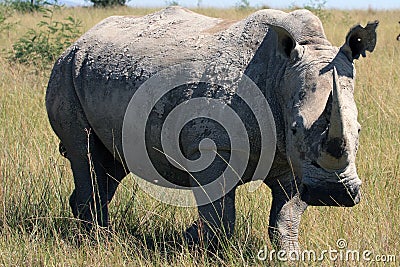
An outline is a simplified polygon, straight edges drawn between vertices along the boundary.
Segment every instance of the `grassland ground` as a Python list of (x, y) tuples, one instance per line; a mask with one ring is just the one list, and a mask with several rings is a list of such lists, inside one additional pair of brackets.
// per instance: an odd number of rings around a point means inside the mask
[[(256, 254), (264, 245), (271, 249), (267, 234), (270, 203), (270, 190), (264, 186), (249, 194), (245, 186), (239, 189), (237, 200), (237, 226), (235, 234), (219, 257), (189, 251), (182, 241), (181, 232), (196, 219), (196, 210), (165, 205), (137, 190), (131, 177), (124, 180), (110, 206), (113, 230), (110, 234), (100, 229), (92, 239), (81, 236), (68, 206), (68, 199), (73, 187), (73, 180), (68, 161), (58, 153), (58, 141), (51, 129), (46, 116), (44, 99), (51, 66), (41, 66), (11, 62), (6, 58), (13, 44), (29, 29), (42, 19), (40, 14), (14, 14), (8, 20), (16, 25), (0, 34), (0, 101), (0, 265), (11, 266), (36, 266), (43, 265), (66, 266), (206, 266), (211, 265), (234, 266), (261, 265), (280, 266), (279, 262), (259, 261)], [(369, 21), (379, 20), (377, 48), (373, 53), (355, 62), (357, 71), (355, 94), (362, 130), (357, 161), (359, 174), (363, 182), (363, 196), (360, 204), (352, 208), (310, 207), (303, 217), (300, 232), (300, 243), (304, 249), (320, 251), (336, 247), (337, 239), (346, 239), (348, 249), (363, 251), (369, 250), (375, 255), (395, 255), (397, 260), (388, 266), (399, 266), (400, 256), (400, 43), (395, 38), (400, 32), (400, 10), (378, 11), (373, 10), (357, 11), (326, 10), (323, 22), (328, 39), (335, 45), (341, 46), (350, 27), (357, 23), (365, 24)], [(69, 15), (81, 20), (83, 32), (110, 15), (144, 15), (156, 9), (117, 8), (113, 9), (66, 8), (54, 13), (59, 20)], [(253, 10), (221, 9), (199, 9), (195, 11), (211, 16), (234, 20), (246, 17)], [(316, 264), (320, 266), (377, 266), (385, 263), (361, 261), (346, 261), (338, 259), (334, 261), (325, 260)], [(306, 262), (299, 265), (316, 265)]]

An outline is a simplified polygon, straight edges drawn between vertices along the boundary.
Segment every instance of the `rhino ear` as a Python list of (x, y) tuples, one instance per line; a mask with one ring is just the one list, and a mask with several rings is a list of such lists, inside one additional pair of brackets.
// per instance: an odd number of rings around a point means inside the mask
[(365, 28), (360, 25), (357, 25), (350, 29), (349, 33), (347, 34), (345, 43), (341, 49), (351, 61), (358, 59), (361, 54), (364, 58), (366, 55), (366, 51), (373, 52), (376, 45), (376, 37), (377, 39), (376, 29), (379, 23), (377, 20), (373, 22), (369, 22), (365, 27)]
[(292, 52), (295, 48), (297, 43), (296, 42), (292, 35), (284, 28), (279, 26), (273, 25), (269, 25), (270, 28), (274, 30), (277, 35), (277, 51), (278, 55), (283, 57), (286, 58), (290, 58)]

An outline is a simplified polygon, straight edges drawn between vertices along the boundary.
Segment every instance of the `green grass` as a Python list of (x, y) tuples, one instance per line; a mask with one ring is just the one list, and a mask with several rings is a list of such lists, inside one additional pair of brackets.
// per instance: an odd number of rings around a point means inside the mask
[[(77, 228), (68, 205), (68, 199), (73, 187), (73, 180), (68, 161), (59, 155), (57, 139), (49, 126), (44, 105), (45, 91), (49, 75), (49, 68), (11, 63), (6, 59), (7, 53), (1, 52), (0, 58), (0, 265), (33, 266), (45, 265), (66, 266), (198, 266), (213, 265), (232, 266), (255, 265), (280, 265), (274, 262), (268, 263), (258, 261), (256, 257), (258, 250), (265, 245), (272, 248), (267, 235), (269, 210), (271, 199), (269, 189), (263, 186), (253, 193), (248, 193), (245, 186), (239, 189), (237, 200), (237, 225), (235, 236), (229, 242), (221, 257), (191, 252), (183, 245), (181, 232), (196, 219), (196, 209), (173, 207), (157, 202), (140, 191), (136, 191), (134, 183), (129, 177), (124, 180), (110, 206), (113, 230), (110, 234), (101, 229), (93, 238), (84, 237)], [(391, 266), (398, 266), (400, 259), (400, 152), (400, 43), (395, 40), (400, 31), (397, 20), (400, 16), (400, 11), (329, 11), (331, 15), (324, 22), (326, 34), (334, 45), (341, 45), (349, 28), (356, 23), (379, 19), (378, 42), (375, 52), (356, 62), (357, 73), (355, 94), (362, 131), (357, 161), (359, 174), (363, 181), (363, 201), (353, 208), (309, 207), (303, 217), (300, 232), (300, 243), (304, 249), (321, 250), (336, 246), (336, 240), (343, 238), (347, 239), (349, 249), (372, 250), (376, 254), (395, 254), (398, 261)], [(71, 15), (83, 21), (84, 32), (105, 17), (118, 14), (141, 15), (154, 11), (154, 9), (115, 8), (111, 9), (73, 8), (56, 13), (57, 20)], [(11, 49), (14, 42), (41, 19), (40, 14), (14, 14), (8, 21), (18, 23), (13, 29), (0, 34), (0, 49)], [(251, 11), (231, 9), (226, 10), (210, 9), (198, 9), (199, 13), (235, 20), (247, 16)], [(335, 262), (323, 261), (322, 266), (374, 266), (378, 263), (349, 263), (339, 260)]]

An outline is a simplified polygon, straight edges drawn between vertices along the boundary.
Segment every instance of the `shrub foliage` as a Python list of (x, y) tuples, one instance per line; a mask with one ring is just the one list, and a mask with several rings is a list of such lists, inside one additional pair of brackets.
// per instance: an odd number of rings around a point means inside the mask
[(56, 5), (48, 7), (42, 7), (39, 12), (43, 14), (42, 20), (36, 25), (38, 27), (29, 29), (26, 34), (19, 39), (13, 46), (10, 59), (22, 63), (43, 63), (45, 66), (55, 61), (58, 56), (80, 36), (81, 21), (70, 16), (61, 21), (54, 20), (54, 11), (60, 7)]
[(106, 7), (121, 6), (127, 5), (126, 4), (127, 0), (90, 0), (90, 2), (92, 2), (95, 8), (96, 7), (102, 8)]

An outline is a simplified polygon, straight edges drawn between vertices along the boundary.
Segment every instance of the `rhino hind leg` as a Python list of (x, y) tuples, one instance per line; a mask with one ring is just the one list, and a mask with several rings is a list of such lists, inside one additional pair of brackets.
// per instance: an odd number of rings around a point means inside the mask
[(75, 188), (70, 197), (69, 202), (74, 216), (79, 219), (86, 222), (85, 225), (89, 226), (93, 223), (95, 217), (100, 226), (108, 226), (108, 204), (111, 200), (119, 183), (125, 175), (124, 168), (105, 147), (92, 129), (78, 98), (75, 91), (75, 84), (72, 77), (75, 75), (71, 72), (74, 68), (73, 64), (75, 55), (75, 51), (71, 50), (63, 56), (55, 66), (50, 79), (46, 94), (46, 106), (50, 123), (54, 131), (60, 139), (59, 152), (70, 161), (74, 179)]
[(284, 250), (287, 252), (299, 252), (300, 248), (298, 242), (298, 233), (301, 217), (301, 216), (308, 206), (305, 202), (301, 200), (298, 185), (300, 186), (300, 183), (295, 181), (291, 173), (289, 174), (271, 181), (266, 181), (271, 189), (273, 198), (270, 214), (269, 227), (269, 236), (272, 243), (278, 250)]
[(88, 150), (78, 152), (77, 146), (70, 152), (67, 147), (68, 155), (76, 155), (73, 157), (68, 157), (71, 163), (74, 178), (75, 188), (70, 197), (69, 202), (74, 216), (84, 221), (88, 226), (95, 221), (94, 218), (96, 218), (98, 225), (104, 227), (108, 226), (109, 222), (108, 213), (108, 204), (112, 199), (120, 182), (126, 175), (126, 173), (121, 163), (115, 160), (111, 153), (105, 148), (93, 133), (88, 136), (89, 141)]
[[(61, 142), (59, 147), (60, 151), (70, 162), (73, 175), (75, 188), (70, 197), (69, 202), (74, 216), (82, 221), (86, 228), (90, 228), (95, 219), (100, 226), (108, 226), (108, 203), (111, 199), (117, 187), (116, 181), (107, 174), (112, 168), (120, 172), (119, 167), (113, 168), (114, 161), (110, 152), (104, 146), (92, 130), (85, 117), (83, 110), (76, 103), (72, 97), (65, 97), (63, 102), (55, 112), (49, 113), (49, 118), (53, 121), (52, 125)], [(118, 173), (114, 170), (113, 174)], [(122, 178), (116, 177), (117, 180)]]

